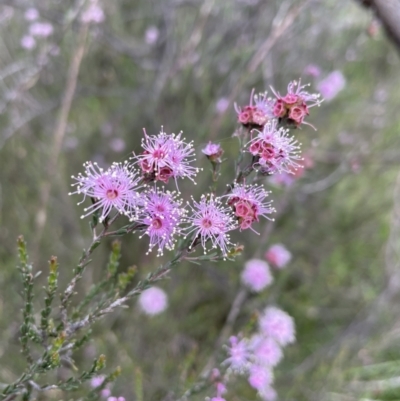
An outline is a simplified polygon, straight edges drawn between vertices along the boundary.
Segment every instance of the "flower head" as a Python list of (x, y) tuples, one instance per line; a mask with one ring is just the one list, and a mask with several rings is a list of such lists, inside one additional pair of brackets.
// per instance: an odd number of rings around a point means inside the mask
[(46, 37), (50, 36), (53, 32), (54, 30), (53, 25), (47, 22), (35, 22), (30, 26), (29, 30), (30, 36)]
[(25, 49), (29, 50), (33, 49), (36, 45), (36, 41), (33, 36), (27, 35), (21, 39), (21, 46)]
[(248, 380), (249, 384), (254, 388), (258, 390), (261, 390), (266, 387), (271, 385), (274, 379), (272, 369), (267, 367), (259, 365), (252, 365), (250, 369)]
[(231, 370), (236, 373), (242, 373), (247, 372), (251, 365), (251, 353), (248, 346), (248, 341), (245, 339), (240, 339), (235, 336), (231, 336), (229, 340), (230, 342), (230, 346), (226, 346), (227, 352), (229, 356), (223, 363), (228, 365)]
[(25, 20), (29, 21), (33, 21), (39, 18), (39, 13), (37, 9), (33, 8), (28, 8), (25, 12), (24, 16)]
[(227, 390), (226, 391), (226, 387), (223, 383), (219, 382), (216, 385), (216, 393), (217, 393), (215, 397), (211, 398), (211, 401), (226, 401), (222, 396)]
[(186, 177), (190, 179), (194, 182), (193, 178), (198, 173), (199, 169), (189, 165), (195, 160), (194, 155), (194, 150), (192, 142), (186, 143), (184, 138), (181, 138), (182, 132), (177, 135), (173, 134), (167, 134), (162, 130), (158, 136), (148, 136), (144, 131), (144, 138), (142, 141), (142, 146), (144, 152), (134, 157), (135, 161), (140, 167), (144, 175), (148, 181), (161, 181), (168, 184), (169, 179), (174, 178), (176, 182), (178, 178), (182, 178)]
[(262, 132), (259, 130), (257, 136), (252, 139), (248, 144), (248, 150), (256, 159), (254, 166), (259, 168), (259, 172), (270, 175), (281, 171), (291, 173), (301, 166), (296, 162), (302, 160), (300, 153), (300, 147), (298, 143), (292, 136), (288, 135), (288, 130), (281, 128), (277, 129), (277, 120), (274, 119), (268, 122), (264, 127)]
[[(97, 375), (99, 376), (95, 376), (91, 379), (90, 384), (92, 388), (96, 388), (100, 387), (103, 383), (105, 379), (105, 376), (103, 375)], [(110, 383), (107, 383), (105, 387), (101, 390), (100, 395), (104, 398), (106, 398), (110, 396), (111, 392), (110, 387)]]
[(81, 22), (86, 23), (95, 23), (97, 24), (103, 22), (105, 18), (104, 12), (102, 8), (96, 3), (98, 2), (92, 2), (88, 7), (83, 13), (81, 16)]
[(177, 199), (177, 194), (174, 192), (164, 192), (155, 188), (145, 194), (145, 198), (143, 202), (143, 207), (141, 208), (139, 217), (134, 219), (139, 223), (143, 224), (147, 227), (143, 235), (148, 235), (150, 238), (149, 250), (158, 245), (158, 252), (161, 256), (164, 248), (171, 250), (175, 244), (175, 236), (180, 233), (180, 224), (185, 213), (185, 209), (181, 207), (182, 201)]
[(304, 70), (304, 74), (307, 75), (314, 77), (319, 77), (321, 74), (321, 69), (318, 65), (314, 64), (310, 64), (306, 66)]
[(270, 219), (269, 215), (275, 211), (271, 205), (272, 201), (267, 201), (266, 199), (269, 194), (262, 186), (253, 185), (245, 186), (247, 185), (236, 184), (230, 193), (226, 196), (228, 199), (228, 203), (233, 209), (234, 213), (238, 220), (240, 229), (244, 229), (251, 228), (251, 226), (254, 222), (258, 222), (260, 216)]
[(254, 95), (254, 89), (251, 93), (249, 105), (242, 108), (235, 105), (235, 109), (237, 113), (238, 117), (238, 122), (247, 128), (257, 128), (262, 129), (263, 126), (268, 122), (270, 118), (273, 118), (272, 107), (272, 100), (267, 97), (267, 92)]
[(206, 146), (206, 147), (202, 149), (202, 153), (205, 154), (210, 161), (216, 163), (221, 163), (221, 157), (224, 152), (220, 145), (221, 144), (213, 143), (210, 141)]
[(114, 163), (108, 170), (104, 170), (97, 165), (97, 163), (88, 162), (84, 164), (85, 170), (84, 174), (79, 173), (77, 177), (71, 176), (76, 182), (71, 185), (78, 187), (76, 191), (69, 194), (83, 194), (84, 197), (82, 203), (88, 195), (92, 200), (93, 204), (84, 210), (86, 213), (82, 218), (101, 209), (100, 221), (104, 220), (114, 207), (120, 213), (130, 216), (137, 213), (137, 207), (141, 204), (141, 200), (137, 191), (139, 187), (138, 183), (139, 179), (134, 171), (129, 170), (127, 164)]
[(295, 327), (293, 318), (283, 311), (275, 307), (267, 307), (262, 314), (259, 319), (259, 325), (261, 333), (266, 337), (271, 338), (276, 341), (279, 345), (284, 346), (291, 343), (295, 343)]
[(284, 268), (290, 261), (292, 257), (291, 253), (289, 252), (283, 244), (273, 244), (268, 250), (265, 255), (266, 260), (269, 262), (273, 265), (280, 269)]
[(332, 72), (326, 77), (318, 83), (317, 87), (321, 94), (325, 100), (329, 101), (333, 99), (337, 96), (339, 92), (343, 90), (346, 85), (346, 80), (342, 72), (337, 70)]
[(301, 123), (311, 125), (303, 121), (309, 114), (309, 108), (321, 104), (320, 95), (318, 94), (311, 94), (303, 89), (309, 85), (301, 85), (301, 80), (290, 82), (287, 88), (287, 94), (284, 96), (277, 92), (271, 87), (276, 99), (273, 105), (273, 116), (282, 119), (286, 119), (290, 124), (294, 124), (297, 128)]
[(116, 397), (112, 396), (108, 398), (107, 401), (125, 401), (125, 398), (123, 397)]
[(166, 293), (161, 289), (157, 287), (151, 287), (142, 292), (139, 297), (138, 301), (140, 307), (144, 313), (151, 316), (156, 315), (162, 312), (167, 308), (168, 304), (168, 299)]
[(282, 360), (283, 356), (282, 350), (275, 340), (269, 337), (265, 337), (259, 334), (255, 334), (250, 340), (250, 347), (253, 353), (254, 357), (254, 362), (258, 365), (274, 367)]
[(246, 262), (245, 267), (241, 275), (241, 279), (243, 284), (255, 292), (259, 292), (269, 285), (273, 282), (273, 278), (270, 271), (268, 264), (266, 262), (259, 259), (252, 259)]
[(236, 228), (234, 220), (229, 208), (223, 207), (221, 203), (221, 199), (211, 196), (207, 198), (204, 194), (201, 198), (200, 202), (193, 201), (193, 207), (191, 204), (192, 214), (187, 219), (189, 226), (186, 233), (188, 235), (193, 233), (192, 247), (195, 241), (200, 241), (206, 254), (206, 243), (210, 240), (212, 248), (220, 248), (220, 249), (225, 257), (228, 252), (228, 245), (231, 244), (228, 232)]
[(267, 386), (262, 389), (258, 391), (259, 396), (261, 397), (263, 401), (275, 401), (277, 398), (277, 394), (274, 388), (270, 386)]

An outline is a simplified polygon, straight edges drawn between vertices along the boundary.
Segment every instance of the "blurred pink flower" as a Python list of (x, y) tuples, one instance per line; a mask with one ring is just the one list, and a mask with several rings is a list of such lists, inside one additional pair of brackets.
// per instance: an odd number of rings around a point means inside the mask
[(295, 327), (293, 318), (285, 312), (275, 307), (267, 307), (264, 312), (259, 318), (259, 325), (261, 333), (265, 336), (273, 339), (282, 346), (295, 342)]
[(252, 350), (254, 354), (254, 358), (255, 362), (259, 365), (273, 367), (279, 364), (283, 357), (283, 353), (280, 347), (275, 340), (269, 337), (266, 338), (260, 335), (254, 335), (250, 341), (250, 345)]
[(123, 139), (119, 138), (115, 138), (110, 141), (110, 148), (116, 152), (120, 152), (124, 150), (126, 146), (125, 142)]
[(222, 394), (226, 393), (226, 387), (223, 383), (219, 382), (216, 387), (217, 387), (217, 396), (212, 398), (211, 397), (211, 401), (226, 401), (223, 397), (222, 399)]
[(95, 23), (97, 24), (103, 22), (105, 18), (105, 15), (103, 9), (96, 3), (94, 2), (82, 13), (81, 18), (81, 22), (88, 24), (89, 23)]
[(110, 397), (108, 397), (107, 401), (125, 401), (125, 398), (123, 397), (117, 397), (119, 398), (112, 396)]
[(315, 64), (309, 64), (309, 65), (305, 67), (304, 72), (305, 75), (307, 75), (315, 77), (319, 77), (321, 74), (321, 70), (319, 66)]
[(270, 386), (268, 386), (258, 391), (259, 396), (265, 401), (275, 401), (277, 398), (277, 394), (275, 390), (275, 389)]
[(151, 26), (147, 28), (145, 32), (145, 42), (150, 45), (155, 44), (159, 36), (159, 32), (158, 28), (154, 26)]
[(268, 286), (273, 282), (273, 278), (271, 274), (270, 269), (268, 265), (265, 261), (258, 259), (252, 259), (246, 262), (245, 267), (241, 275), (241, 279), (243, 284), (255, 292), (259, 292)]
[[(100, 386), (101, 386), (105, 379), (105, 376), (103, 375), (98, 375), (100, 376), (96, 376), (91, 379), (90, 384), (92, 388), (96, 388)], [(101, 390), (100, 395), (104, 398), (110, 397), (111, 393), (109, 386), (111, 384), (107, 384), (105, 388)]]
[(235, 336), (231, 336), (229, 340), (231, 345), (227, 347), (227, 349), (229, 356), (223, 363), (228, 365), (231, 370), (236, 373), (242, 373), (248, 370), (251, 365), (250, 361), (251, 355), (248, 345), (248, 341), (245, 339), (240, 339)]
[(221, 163), (221, 159), (220, 158), (224, 152), (224, 150), (222, 149), (220, 144), (210, 142), (202, 149), (202, 153), (205, 154), (210, 161), (213, 162)]
[(36, 44), (36, 40), (31, 36), (27, 35), (22, 38), (20, 44), (21, 42), (21, 47), (23, 47), (25, 49), (30, 50), (34, 48), (35, 48)]
[(28, 8), (30, 9), (27, 9), (24, 15), (25, 20), (32, 21), (33, 21), (39, 18), (39, 13), (37, 9), (33, 8)]
[(291, 253), (289, 252), (283, 244), (273, 244), (268, 250), (265, 254), (265, 257), (269, 263), (270, 263), (274, 266), (280, 269), (284, 268), (290, 261), (292, 257)]
[(50, 36), (53, 32), (54, 30), (53, 25), (47, 22), (35, 22), (29, 27), (29, 31), (30, 35), (35, 36), (42, 37), (46, 37)]
[(140, 296), (138, 301), (141, 308), (144, 313), (151, 316), (156, 315), (164, 311), (167, 307), (168, 303), (168, 299), (166, 293), (161, 289), (157, 287), (152, 287), (142, 292)]
[(227, 98), (221, 97), (217, 102), (215, 108), (218, 114), (221, 114), (226, 111), (229, 105), (229, 101)]
[(250, 369), (250, 374), (248, 380), (249, 384), (254, 388), (258, 390), (261, 390), (268, 386), (272, 384), (273, 380), (273, 373), (271, 369), (267, 367), (257, 365), (253, 365)]
[(336, 70), (332, 72), (325, 78), (318, 83), (317, 87), (321, 94), (323, 98), (327, 101), (329, 101), (336, 97), (341, 90), (343, 90), (346, 84), (346, 80), (344, 76), (341, 71)]

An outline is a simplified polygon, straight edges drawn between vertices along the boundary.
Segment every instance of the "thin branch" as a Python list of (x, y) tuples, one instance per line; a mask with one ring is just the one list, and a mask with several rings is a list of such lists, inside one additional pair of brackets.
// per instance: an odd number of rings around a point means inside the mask
[(376, 16), (382, 24), (389, 38), (393, 43), (396, 47), (397, 51), (400, 52), (400, 0), (358, 0), (361, 4), (373, 10)]

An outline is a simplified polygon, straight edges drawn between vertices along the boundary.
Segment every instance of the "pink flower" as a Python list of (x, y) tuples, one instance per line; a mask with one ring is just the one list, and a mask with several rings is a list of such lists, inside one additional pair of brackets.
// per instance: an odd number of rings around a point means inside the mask
[(254, 95), (254, 89), (251, 93), (249, 105), (242, 108), (235, 105), (235, 109), (237, 113), (238, 117), (238, 122), (244, 126), (248, 128), (258, 128), (262, 129), (265, 124), (273, 117), (272, 104), (272, 100), (267, 97), (267, 92), (258, 95)]
[(224, 152), (220, 145), (220, 144), (213, 143), (210, 141), (206, 146), (206, 147), (202, 149), (202, 153), (205, 154), (210, 161), (216, 163), (221, 163), (221, 159), (220, 158)]
[(159, 180), (167, 184), (169, 179), (174, 178), (176, 182), (178, 178), (189, 178), (194, 182), (193, 177), (195, 177), (199, 169), (189, 165), (195, 160), (194, 155), (193, 142), (186, 143), (184, 139), (181, 139), (182, 133), (176, 134), (167, 134), (162, 131), (156, 136), (149, 136), (144, 132), (145, 137), (142, 142), (143, 153), (134, 157), (135, 161), (134, 164), (139, 164), (145, 177), (149, 181)]
[(266, 387), (271, 385), (273, 381), (273, 373), (271, 369), (267, 367), (263, 366), (256, 365), (252, 365), (250, 369), (250, 372), (248, 380), (249, 384), (254, 388), (258, 390), (260, 390)]
[(217, 393), (216, 397), (211, 398), (211, 401), (226, 401), (222, 396), (227, 390), (226, 391), (226, 387), (223, 383), (219, 382), (216, 386), (217, 387), (216, 392)]
[(275, 307), (267, 307), (264, 312), (259, 318), (259, 325), (261, 334), (274, 340), (281, 346), (285, 346), (288, 344), (295, 342), (295, 327), (293, 318), (283, 311)]
[(237, 336), (233, 336), (229, 338), (230, 346), (226, 346), (229, 357), (222, 363), (228, 365), (231, 370), (236, 373), (243, 373), (247, 371), (251, 365), (251, 355), (250, 351), (248, 347), (248, 340), (244, 339), (239, 340)]
[(47, 22), (34, 22), (29, 28), (29, 32), (31, 36), (46, 37), (50, 36), (53, 32), (54, 30), (53, 25)]
[[(100, 387), (103, 383), (105, 379), (105, 377), (104, 375), (100, 375), (92, 378), (90, 382), (91, 387), (95, 389), (96, 388)], [(110, 383), (108, 383), (105, 388), (103, 388), (100, 392), (101, 397), (106, 398), (110, 396), (111, 392), (110, 388)]]
[(136, 215), (138, 206), (142, 201), (137, 191), (140, 188), (138, 183), (139, 179), (134, 171), (129, 170), (126, 163), (122, 164), (114, 163), (109, 169), (105, 171), (97, 165), (97, 163), (88, 162), (84, 164), (85, 170), (84, 175), (80, 173), (77, 177), (71, 177), (77, 181), (71, 185), (77, 186), (77, 190), (69, 194), (83, 194), (84, 197), (81, 203), (85, 200), (86, 196), (91, 197), (93, 204), (89, 207), (83, 210), (87, 213), (80, 218), (83, 218), (99, 210), (101, 214), (99, 218), (100, 222), (104, 221), (114, 207), (120, 213), (130, 216)]
[(89, 6), (83, 13), (81, 16), (81, 22), (88, 24), (89, 23), (95, 23), (97, 24), (103, 22), (105, 18), (104, 12), (102, 8), (96, 3), (93, 3), (89, 5)]
[(264, 261), (257, 259), (252, 259), (246, 262), (245, 267), (241, 275), (241, 279), (243, 284), (255, 292), (259, 292), (268, 286), (273, 282), (273, 278), (270, 271), (268, 264)]
[(217, 101), (217, 102), (215, 106), (216, 112), (219, 114), (221, 114), (225, 112), (229, 106), (229, 101), (227, 98), (223, 97)]
[(254, 356), (254, 360), (257, 365), (267, 366), (271, 367), (275, 367), (282, 360), (283, 356), (282, 350), (275, 340), (269, 337), (266, 338), (261, 335), (254, 335), (250, 341), (250, 346), (253, 352)]
[(283, 244), (273, 244), (268, 250), (265, 255), (265, 257), (269, 263), (270, 263), (280, 269), (284, 268), (290, 261), (292, 257), (291, 253), (289, 252)]
[(36, 45), (36, 40), (31, 36), (27, 35), (22, 38), (20, 43), (23, 48), (29, 50), (33, 49)]
[(175, 237), (180, 234), (180, 230), (179, 226), (186, 211), (181, 206), (182, 201), (177, 199), (177, 194), (174, 192), (164, 192), (155, 188), (147, 193), (143, 200), (144, 204), (140, 211), (140, 217), (134, 217), (137, 222), (147, 226), (143, 235), (147, 235), (150, 237), (149, 252), (153, 247), (157, 246), (159, 255), (163, 255), (163, 249), (173, 250), (175, 243)]
[(125, 401), (125, 398), (123, 397), (117, 397), (119, 398), (112, 396), (108, 398), (107, 401)]
[(276, 99), (273, 105), (273, 115), (279, 119), (286, 118), (289, 123), (298, 126), (301, 124), (311, 125), (303, 120), (309, 115), (309, 108), (315, 106), (319, 106), (321, 102), (319, 94), (311, 94), (303, 89), (309, 85), (301, 85), (301, 80), (290, 82), (287, 88), (287, 94), (284, 96), (277, 92), (271, 87), (272, 91), (276, 97)]
[(115, 138), (110, 141), (110, 148), (116, 152), (120, 152), (124, 150), (126, 146), (125, 142), (123, 139), (119, 138)]
[(228, 252), (228, 246), (231, 244), (228, 232), (236, 228), (236, 225), (232, 215), (230, 209), (222, 206), (221, 202), (221, 198), (217, 198), (212, 196), (208, 198), (203, 195), (199, 203), (193, 200), (193, 207), (191, 204), (192, 215), (186, 219), (189, 226), (186, 231), (186, 235), (193, 235), (193, 238), (191, 246), (198, 240), (202, 245), (205, 253), (206, 253), (206, 244), (209, 240), (212, 248), (220, 248), (220, 249), (225, 257)]
[(224, 197), (228, 197), (228, 205), (232, 207), (235, 215), (237, 217), (240, 229), (245, 229), (250, 228), (254, 231), (251, 226), (254, 222), (258, 222), (260, 217), (263, 217), (272, 220), (268, 215), (274, 212), (275, 210), (271, 205), (272, 201), (267, 201), (266, 199), (269, 194), (262, 186), (252, 185), (244, 186), (246, 185), (236, 184), (230, 193)]
[(260, 172), (269, 175), (279, 172), (286, 172), (291, 173), (301, 166), (296, 162), (302, 160), (300, 153), (300, 148), (297, 141), (293, 137), (288, 135), (289, 130), (282, 128), (277, 129), (278, 122), (274, 119), (265, 124), (262, 132), (255, 130), (258, 134), (247, 145), (247, 149), (256, 159), (254, 167), (259, 169)]
[(314, 77), (319, 77), (321, 73), (321, 68), (317, 65), (313, 64), (309, 64), (309, 65), (305, 67), (304, 74), (307, 75)]
[(138, 300), (140, 307), (145, 314), (152, 316), (159, 314), (167, 308), (168, 304), (168, 299), (166, 293), (161, 289), (157, 287), (152, 287), (143, 291), (140, 295)]
[(31, 21), (35, 20), (39, 18), (39, 13), (37, 9), (33, 8), (28, 8), (25, 13), (24, 16), (25, 20), (30, 21)]
[(159, 36), (159, 32), (158, 28), (154, 26), (151, 26), (147, 28), (145, 32), (145, 42), (150, 45), (152, 45), (157, 42)]
[(346, 85), (346, 80), (344, 76), (341, 71), (336, 70), (332, 72), (325, 78), (318, 83), (317, 87), (321, 94), (325, 100), (329, 101), (333, 99), (337, 96), (339, 92), (343, 90)]
[(258, 391), (259, 396), (265, 401), (275, 401), (277, 398), (277, 394), (275, 390), (275, 389), (270, 386), (266, 386), (266, 387)]

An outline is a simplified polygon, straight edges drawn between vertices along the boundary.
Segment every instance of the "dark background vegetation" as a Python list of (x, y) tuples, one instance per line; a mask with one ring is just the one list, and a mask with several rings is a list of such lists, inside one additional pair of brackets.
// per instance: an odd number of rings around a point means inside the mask
[[(400, 399), (399, 303), (399, 197), (400, 125), (399, 56), (372, 15), (353, 1), (170, 0), (104, 1), (105, 23), (90, 26), (86, 41), (80, 24), (73, 18), (81, 2), (40, 0), (33, 2), (14, 0), (0, 6), (0, 382), (15, 381), (26, 365), (19, 353), (18, 332), (20, 320), (21, 286), (16, 268), (16, 236), (24, 234), (36, 271), (46, 271), (50, 255), (59, 256), (61, 283), (67, 282), (83, 248), (91, 241), (88, 220), (80, 220), (83, 206), (76, 206), (78, 198), (69, 196), (71, 176), (77, 174), (86, 160), (95, 160), (105, 166), (139, 151), (143, 127), (155, 135), (162, 124), (167, 132), (183, 131), (187, 138), (195, 141), (199, 166), (204, 168), (195, 188), (189, 181), (180, 185), (185, 198), (205, 192), (210, 184), (207, 160), (201, 156), (201, 147), (210, 140), (220, 141), (228, 157), (220, 187), (233, 178), (230, 166), (238, 150), (235, 138), (236, 117), (232, 102), (247, 103), (252, 87), (261, 92), (272, 85), (283, 93), (288, 82), (301, 76), (315, 85), (313, 79), (302, 74), (310, 62), (321, 67), (323, 76), (334, 70), (341, 70), (347, 81), (345, 89), (333, 100), (313, 109), (309, 119), (319, 130), (315, 132), (309, 126), (295, 132), (315, 164), (289, 191), (270, 186), (279, 214), (269, 235), (238, 234), (235, 239), (245, 246), (243, 254), (234, 262), (180, 264), (160, 286), (169, 294), (170, 308), (160, 316), (149, 318), (140, 313), (135, 302), (93, 326), (93, 342), (74, 358), (78, 369), (88, 367), (96, 354), (105, 353), (109, 370), (118, 365), (123, 369), (113, 391), (129, 400), (171, 400), (178, 396), (198, 377), (211, 353), (239, 287), (240, 272), (246, 259), (262, 255), (271, 243), (283, 242), (294, 256), (286, 270), (275, 274), (276, 284), (261, 295), (249, 297), (239, 315), (232, 332), (243, 330), (258, 310), (275, 303), (296, 318), (297, 343), (287, 349), (284, 362), (276, 368), (276, 388), (281, 400), (301, 400)], [(145, 256), (146, 240), (132, 235), (123, 239), (122, 269), (135, 264), (140, 278), (170, 257)], [(56, 28), (51, 38), (42, 40), (34, 51), (23, 50), (19, 44), (28, 27), (22, 15), (32, 5)], [(110, 244), (103, 244), (80, 284), (78, 298), (103, 275)], [(81, 47), (84, 52), (66, 125), (60, 128), (60, 112), (71, 84), (68, 72)], [(257, 397), (244, 380), (237, 379), (226, 398), (230, 400), (253, 400)], [(80, 393), (64, 395), (50, 391), (40, 399), (77, 399)], [(149, 27), (156, 27), (160, 33), (155, 43), (146, 43), (145, 36)], [(226, 111), (220, 113), (215, 106), (222, 97), (231, 101)], [(50, 55), (49, 48), (55, 44), (61, 49), (58, 55)], [(36, 305), (41, 305), (42, 295), (37, 287)], [(212, 389), (193, 398), (202, 400)]]

